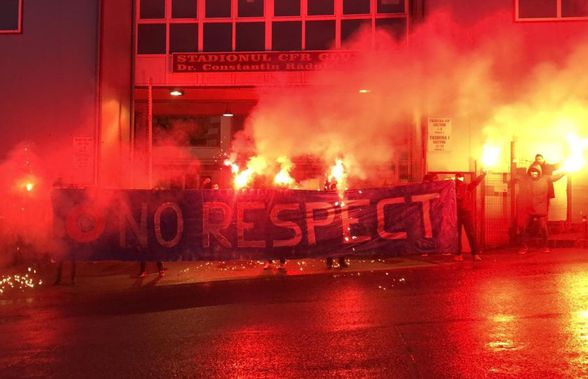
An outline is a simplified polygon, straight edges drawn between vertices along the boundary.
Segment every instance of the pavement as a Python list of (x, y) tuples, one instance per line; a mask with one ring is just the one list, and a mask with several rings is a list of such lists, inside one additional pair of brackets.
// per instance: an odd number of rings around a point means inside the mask
[[(350, 269), (327, 270), (320, 259), (288, 261), (286, 274), (276, 270), (263, 271), (263, 261), (203, 262), (170, 262), (164, 277), (158, 277), (154, 263), (148, 264), (149, 276), (139, 279), (137, 262), (80, 262), (76, 285), (52, 286), (49, 281), (34, 288), (6, 292), (0, 299), (0, 378), (144, 378), (148, 377), (209, 378), (571, 378), (588, 377), (588, 249), (558, 248), (549, 253), (532, 251), (522, 256), (511, 250), (486, 251), (483, 262), (474, 262), (468, 254), (462, 262), (454, 262), (451, 256), (414, 256), (382, 260), (352, 259)], [(53, 279), (55, 264), (27, 271), (31, 277)]]
[[(65, 262), (62, 281), (58, 286), (54, 284), (57, 275), (58, 263), (47, 263), (39, 265), (25, 265), (0, 269), (0, 305), (7, 300), (25, 297), (33, 291), (38, 291), (68, 288), (67, 292), (80, 294), (87, 293), (104, 293), (124, 291), (134, 289), (226, 281), (253, 280), (269, 280), (277, 278), (322, 275), (340, 276), (345, 275), (360, 275), (364, 273), (410, 269), (418, 269), (437, 266), (454, 265), (489, 265), (503, 260), (534, 259), (546, 254), (532, 251), (527, 256), (520, 256), (512, 249), (499, 249), (484, 252), (482, 262), (473, 262), (469, 253), (464, 253), (464, 262), (455, 262), (452, 255), (413, 255), (390, 258), (349, 258), (350, 267), (343, 269), (337, 268), (327, 269), (324, 259), (305, 259), (287, 260), (284, 270), (279, 270), (277, 260), (270, 270), (264, 270), (265, 261), (259, 260), (207, 261), (186, 261), (164, 262), (165, 268), (164, 276), (160, 276), (154, 262), (147, 262), (147, 275), (142, 278), (138, 277), (139, 267), (138, 262), (113, 261), (77, 262), (75, 280), (71, 281), (71, 262)], [(547, 255), (571, 253), (584, 250), (576, 248), (556, 249)], [(12, 286), (7, 282), (7, 278), (12, 282)]]
[(283, 270), (278, 268), (278, 260), (268, 269), (264, 269), (265, 261), (259, 260), (203, 261), (186, 261), (164, 262), (165, 270), (163, 276), (159, 275), (155, 262), (147, 262), (147, 276), (140, 278), (138, 262), (112, 261), (76, 262), (75, 282), (71, 280), (72, 262), (64, 262), (62, 279), (58, 286), (54, 284), (57, 275), (58, 263), (47, 263), (39, 265), (21, 265), (0, 270), (0, 278), (11, 278), (11, 281), (24, 281), (25, 275), (32, 286), (24, 286), (19, 290), (5, 285), (4, 294), (0, 293), (0, 298), (18, 297), (42, 288), (53, 287), (73, 287), (78, 292), (102, 292), (121, 291), (133, 288), (185, 285), (210, 282), (244, 280), (316, 275), (334, 275), (423, 267), (440, 264), (444, 261), (452, 262), (450, 256), (413, 256), (381, 259), (349, 259), (350, 267), (343, 269), (337, 268), (327, 269), (324, 259), (306, 259), (288, 260)]

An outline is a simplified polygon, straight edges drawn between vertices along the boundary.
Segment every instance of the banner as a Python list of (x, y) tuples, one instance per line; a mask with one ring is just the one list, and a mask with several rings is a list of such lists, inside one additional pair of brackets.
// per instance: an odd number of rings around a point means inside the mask
[(53, 201), (55, 231), (68, 255), (81, 260), (209, 260), (299, 258), (335, 256), (366, 256), (370, 255), (391, 256), (421, 253), (449, 253), (457, 251), (457, 237), (455, 191), (453, 180), (386, 188), (351, 190), (343, 192), (276, 189), (226, 190), (127, 190), (105, 191), (69, 189), (54, 190)]
[(325, 69), (334, 69), (354, 61), (357, 56), (357, 52), (349, 51), (284, 51), (278, 52), (265, 51), (261, 52), (240, 52), (218, 53), (172, 53), (172, 72), (176, 73), (189, 72), (258, 72), (281, 71), (311, 71)]

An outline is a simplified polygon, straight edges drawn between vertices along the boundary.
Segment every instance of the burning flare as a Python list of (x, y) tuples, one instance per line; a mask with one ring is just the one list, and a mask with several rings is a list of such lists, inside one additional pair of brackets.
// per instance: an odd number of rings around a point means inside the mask
[(264, 157), (259, 156), (251, 157), (247, 163), (247, 168), (241, 171), (238, 165), (231, 159), (225, 160), (225, 165), (231, 167), (232, 172), (234, 176), (233, 183), (234, 189), (241, 189), (246, 188), (251, 185), (255, 176), (262, 175), (268, 166), (267, 162)]
[(341, 189), (345, 188), (345, 180), (347, 176), (343, 162), (341, 159), (337, 159), (335, 165), (332, 166), (328, 177), (329, 182), (333, 182), (337, 183), (337, 187)]
[(345, 207), (345, 194), (347, 173), (346, 173), (344, 164), (342, 159), (337, 159), (335, 165), (332, 166), (329, 173), (327, 183), (325, 187), (330, 187), (327, 189), (337, 189), (338, 193), (339, 201), (334, 204), (337, 206)]
[(560, 169), (560, 170), (566, 172), (576, 172), (583, 168), (585, 164), (584, 153), (585, 150), (588, 146), (588, 139), (582, 139), (572, 133), (567, 136), (567, 142), (568, 140), (570, 154), (566, 160), (565, 159)]
[(280, 170), (274, 178), (274, 184), (285, 187), (290, 187), (295, 183), (294, 179), (290, 176), (290, 171), (293, 165), (290, 160), (286, 157), (280, 157), (276, 160), (280, 165)]
[(483, 168), (488, 169), (496, 166), (499, 162), (500, 158), (501, 150), (500, 146), (494, 145), (487, 142), (484, 145), (482, 149), (482, 155), (481, 160)]
[(19, 181), (17, 186), (20, 191), (27, 192), (31, 192), (36, 188), (37, 184), (37, 179), (34, 177), (29, 175)]

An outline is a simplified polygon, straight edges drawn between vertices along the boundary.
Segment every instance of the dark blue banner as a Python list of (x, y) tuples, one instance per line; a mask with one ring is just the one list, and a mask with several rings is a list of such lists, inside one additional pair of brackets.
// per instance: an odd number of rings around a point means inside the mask
[(422, 253), (449, 253), (457, 251), (457, 241), (455, 190), (453, 181), (436, 182), (375, 189), (349, 190), (344, 192), (275, 189), (227, 190), (126, 190), (108, 191), (65, 189), (55, 190), (53, 196), (54, 220), (56, 231), (67, 253), (83, 260), (208, 260), (297, 258), (335, 256), (363, 256), (370, 255), (391, 256)]

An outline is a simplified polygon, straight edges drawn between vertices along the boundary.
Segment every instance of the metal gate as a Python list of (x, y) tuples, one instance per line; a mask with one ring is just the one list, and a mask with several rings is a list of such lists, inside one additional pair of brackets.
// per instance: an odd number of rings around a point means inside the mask
[(514, 216), (512, 206), (512, 191), (509, 190), (510, 174), (501, 172), (489, 172), (478, 191), (479, 212), (478, 225), (481, 245), (484, 249), (502, 247), (509, 245), (511, 241), (511, 229), (512, 221)]

